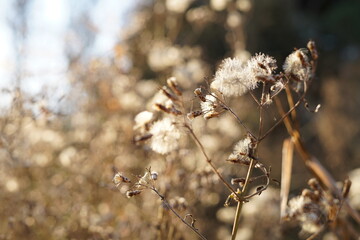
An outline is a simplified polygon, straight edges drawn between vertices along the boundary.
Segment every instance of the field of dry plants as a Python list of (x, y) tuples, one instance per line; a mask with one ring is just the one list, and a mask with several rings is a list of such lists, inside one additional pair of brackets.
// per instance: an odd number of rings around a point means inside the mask
[[(52, 93), (46, 89), (41, 95), (30, 95), (20, 86), (1, 89), (1, 94), (11, 96), (12, 103), (0, 110), (0, 240), (17, 239), (130, 239), (210, 239), (254, 240), (269, 239), (316, 239), (335, 240), (360, 239), (360, 107), (359, 84), (360, 74), (360, 32), (338, 24), (340, 20), (346, 23), (360, 21), (352, 9), (360, 9), (360, 5), (349, 1), (322, 1), (218, 0), (156, 0), (141, 2), (129, 16), (127, 27), (121, 30), (122, 39), (113, 49), (113, 57), (92, 59), (70, 54), (66, 79), (71, 85), (69, 92), (54, 106), (50, 105)], [(346, 29), (353, 32), (351, 36), (344, 33)]]

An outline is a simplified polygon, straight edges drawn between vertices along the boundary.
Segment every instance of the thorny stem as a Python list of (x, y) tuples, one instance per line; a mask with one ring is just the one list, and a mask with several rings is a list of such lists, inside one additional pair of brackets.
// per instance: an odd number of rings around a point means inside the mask
[(189, 130), (190, 134), (193, 138), (197, 144), (204, 156), (207, 162), (210, 166), (212, 169), (212, 170), (219, 178), (228, 189), (239, 199), (240, 199), (240, 197), (238, 193), (228, 184), (221, 174), (217, 169), (214, 164), (213, 164), (211, 159), (210, 159), (206, 153), (204, 146), (202, 144), (192, 129), (188, 124), (185, 124), (185, 127)]
[(157, 194), (166, 207), (172, 211), (176, 216), (177, 217), (193, 231), (197, 234), (200, 239), (207, 240), (207, 238), (200, 233), (196, 228), (184, 220), (171, 206), (166, 200), (164, 196), (160, 194), (156, 188), (155, 187), (151, 187), (150, 189)]
[[(244, 204), (244, 201), (240, 199), (239, 198), (235, 215), (232, 233), (231, 240), (235, 240), (237, 233), (239, 225), (240, 216), (243, 204)], [(249, 180), (252, 173), (252, 171), (256, 163), (255, 159), (253, 158), (251, 158), (250, 166), (249, 166), (244, 184), (240, 195), (246, 194), (245, 193), (249, 184)]]

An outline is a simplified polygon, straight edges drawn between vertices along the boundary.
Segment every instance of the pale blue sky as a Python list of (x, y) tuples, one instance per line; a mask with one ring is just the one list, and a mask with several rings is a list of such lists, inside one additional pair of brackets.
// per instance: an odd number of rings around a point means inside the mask
[[(139, 0), (100, 0), (92, 6), (88, 8), (83, 7), (89, 4), (90, 0), (32, 0), (29, 6), (28, 25), (28, 33), (24, 48), (22, 49), (23, 73), (22, 86), (25, 91), (32, 94), (38, 94), (45, 86), (52, 91), (54, 91), (54, 96), (60, 97), (66, 93), (68, 87), (67, 74), (67, 64), (64, 50), (68, 39), (74, 40), (75, 34), (69, 30), (69, 25), (72, 17), (82, 11), (88, 11), (92, 24), (97, 33), (93, 46), (89, 53), (90, 57), (95, 56), (105, 57), (109, 56), (114, 45), (120, 38), (120, 32), (125, 23), (129, 21), (129, 11)], [(13, 5), (16, 0), (0, 0), (0, 88), (13, 88), (15, 83), (14, 74), (16, 67), (16, 60), (14, 52), (14, 38), (12, 30), (9, 26), (9, 22), (16, 15), (13, 10)], [(2, 93), (0, 106), (9, 101), (9, 97)]]

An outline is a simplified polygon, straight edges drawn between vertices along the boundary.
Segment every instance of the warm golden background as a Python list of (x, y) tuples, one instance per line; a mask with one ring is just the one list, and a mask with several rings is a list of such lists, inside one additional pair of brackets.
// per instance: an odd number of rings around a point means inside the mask
[[(175, 76), (184, 90), (191, 109), (192, 89), (211, 80), (217, 66), (223, 58), (236, 56), (244, 59), (261, 51), (276, 58), (280, 67), (295, 47), (305, 47), (309, 39), (316, 41), (320, 55), (317, 74), (308, 97), (309, 103), (315, 106), (320, 103), (322, 107), (317, 114), (310, 113), (301, 107), (299, 111), (301, 130), (307, 146), (339, 181), (351, 176), (354, 182), (352, 198), (355, 207), (360, 211), (360, 172), (350, 172), (360, 167), (360, 114), (360, 2), (353, 0), (156, 0), (95, 0), (89, 1), (1, 0), (0, 5), (1, 24), (0, 75), (0, 239), (157, 239), (159, 227), (168, 233), (167, 239), (196, 239), (194, 235), (172, 215), (161, 207), (161, 203), (153, 193), (146, 192), (132, 199), (125, 198), (126, 185), (116, 189), (112, 182), (114, 166), (130, 178), (143, 173), (148, 166), (159, 172), (158, 187), (173, 203), (181, 197), (186, 198), (187, 208), (178, 210), (184, 215), (190, 211), (197, 219), (197, 227), (210, 239), (226, 239), (230, 234), (234, 209), (222, 207), (228, 193), (207, 168), (202, 156), (189, 139), (185, 139), (182, 151), (165, 157), (154, 153), (144, 146), (138, 146), (133, 143), (134, 116), (141, 111), (151, 109), (151, 99), (168, 77)], [(274, 183), (271, 188), (245, 206), (238, 239), (298, 239), (299, 228), (292, 225), (282, 229), (279, 224), (279, 187)], [(230, 116), (208, 120), (196, 119), (196, 129), (207, 150), (229, 181), (231, 177), (245, 174), (243, 170), (235, 168), (224, 161), (231, 152), (233, 144), (243, 137), (244, 132)], [(267, 138), (261, 148), (260, 155), (265, 163), (272, 166), (273, 178), (280, 180), (282, 140), (288, 135), (282, 125)], [(249, 127), (257, 127), (257, 108), (247, 96), (232, 102)], [(302, 163), (295, 158), (292, 181), (292, 194), (299, 194), (309, 177)], [(333, 235), (325, 232), (321, 237), (325, 239), (338, 239)]]

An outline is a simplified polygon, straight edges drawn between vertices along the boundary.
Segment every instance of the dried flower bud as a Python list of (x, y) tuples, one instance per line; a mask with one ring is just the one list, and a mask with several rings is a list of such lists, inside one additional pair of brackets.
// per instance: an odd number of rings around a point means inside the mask
[(113, 178), (113, 182), (116, 186), (117, 188), (122, 182), (126, 183), (130, 183), (131, 182), (130, 179), (129, 179), (122, 174), (118, 172), (118, 174), (117, 172)]
[(321, 192), (321, 188), (317, 179), (316, 178), (313, 178), (309, 179), (307, 184), (309, 185), (312, 190), (320, 190)]
[(154, 171), (152, 172), (151, 173), (151, 179), (153, 180), (157, 180), (158, 176), (158, 173)]
[(240, 186), (244, 186), (243, 185), (245, 182), (245, 178), (232, 178), (231, 180), (231, 184), (236, 185), (234, 184), (239, 184)]
[(169, 89), (168, 90), (165, 86), (161, 88), (161, 90), (164, 94), (165, 95), (170, 99), (173, 101), (178, 101), (178, 97), (170, 92)]
[(319, 201), (319, 195), (308, 189), (304, 189), (301, 194), (304, 197), (311, 199), (311, 200), (316, 202)]
[(159, 111), (162, 111), (169, 114), (171, 113), (171, 110), (162, 104), (158, 103), (155, 103), (154, 106), (155, 109)]
[(136, 143), (145, 141), (149, 139), (154, 135), (150, 134), (144, 134), (146, 135), (136, 136), (134, 138), (134, 142)]
[(201, 102), (201, 110), (204, 115), (203, 114), (204, 119), (208, 119), (219, 116), (224, 108), (222, 106), (219, 102), (217, 98), (212, 95), (208, 94), (210, 95), (206, 95), (205, 100), (204, 102)]
[(130, 190), (126, 192), (126, 195), (129, 199), (130, 198), (134, 196), (139, 195), (141, 192), (141, 190)]
[(176, 95), (181, 96), (182, 96), (182, 94), (181, 90), (180, 90), (177, 82), (175, 77), (171, 77), (167, 79), (167, 84), (169, 87)]
[(173, 106), (170, 110), (170, 113), (176, 116), (182, 115), (182, 112), (181, 111), (177, 109)]
[(208, 120), (208, 119), (216, 117), (220, 115), (220, 113), (218, 112), (212, 111), (214, 112), (209, 112), (205, 114), (204, 115), (204, 119)]
[(197, 88), (194, 90), (194, 94), (203, 102), (206, 102), (206, 98), (205, 97), (202, 93), (201, 88)]
[(192, 112), (187, 114), (187, 118), (190, 120), (192, 120), (197, 117), (202, 115), (202, 111), (194, 111)]
[(317, 60), (318, 58), (318, 54), (315, 43), (314, 41), (309, 41), (307, 45), (307, 47), (310, 51), (311, 55), (313, 59), (313, 60)]

